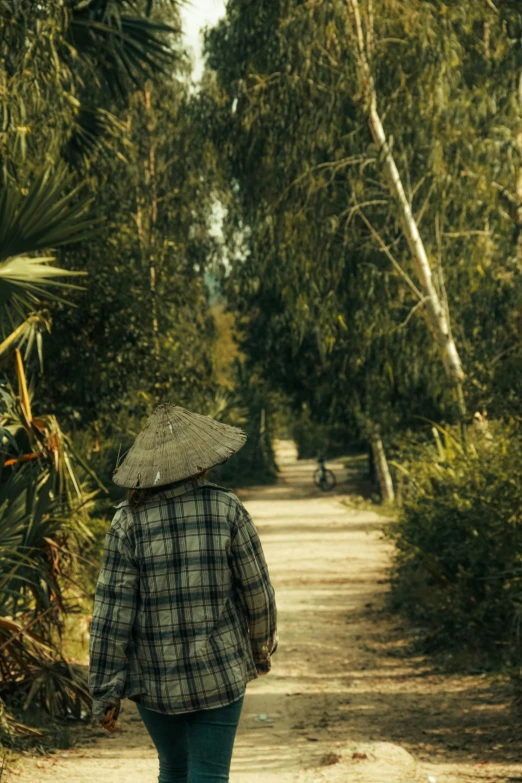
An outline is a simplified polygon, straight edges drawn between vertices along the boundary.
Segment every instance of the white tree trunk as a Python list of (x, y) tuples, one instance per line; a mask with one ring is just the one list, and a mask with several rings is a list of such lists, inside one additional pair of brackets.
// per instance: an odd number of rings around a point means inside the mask
[(448, 317), (434, 284), (429, 260), (413, 214), (405, 193), (401, 178), (387, 139), (377, 107), (377, 98), (369, 64), (361, 21), (358, 0), (348, 0), (349, 7), (354, 23), (358, 49), (357, 65), (369, 130), (382, 160), (390, 190), (398, 205), (403, 229), (413, 260), (417, 275), (419, 286), (425, 298), (425, 311), (428, 324), (439, 348), (447, 374), (455, 385), (461, 384), (465, 377), (456, 345), (452, 336)]

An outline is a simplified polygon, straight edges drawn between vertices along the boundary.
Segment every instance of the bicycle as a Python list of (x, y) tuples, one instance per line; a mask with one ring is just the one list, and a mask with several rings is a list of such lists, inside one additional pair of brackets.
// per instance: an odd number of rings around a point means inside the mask
[(326, 468), (325, 465), (324, 457), (319, 457), (317, 461), (319, 466), (314, 473), (314, 482), (315, 486), (323, 491), (323, 492), (330, 491), (335, 487), (337, 482), (335, 475), (331, 470)]

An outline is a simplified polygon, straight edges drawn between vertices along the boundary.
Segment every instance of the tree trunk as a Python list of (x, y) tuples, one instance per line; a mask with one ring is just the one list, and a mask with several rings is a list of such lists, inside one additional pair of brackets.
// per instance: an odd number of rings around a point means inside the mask
[(457, 397), (462, 414), (463, 396), (458, 391), (464, 380), (464, 374), (459, 354), (451, 332), (448, 315), (444, 307), (434, 284), (430, 265), (424, 245), (405, 193), (401, 178), (387, 139), (377, 107), (377, 97), (373, 79), (370, 69), (361, 20), (358, 0), (348, 0), (349, 6), (354, 23), (358, 49), (357, 68), (362, 90), (362, 98), (369, 129), (376, 147), (381, 157), (391, 193), (398, 206), (404, 233), (412, 256), (418, 279), (420, 289), (425, 298), (425, 313), (429, 327), (440, 350), (445, 369), (453, 385), (457, 388)]
[(157, 262), (156, 253), (157, 199), (156, 164), (155, 159), (155, 148), (152, 135), (155, 125), (153, 113), (150, 88), (144, 88), (144, 99), (145, 109), (148, 115), (147, 127), (149, 139), (148, 159), (145, 164), (145, 179), (150, 196), (150, 203), (148, 247), (149, 275), (149, 280), (151, 299), (151, 313), (154, 354), (156, 361), (156, 374), (159, 374), (160, 348), (160, 341), (158, 315), (158, 300), (156, 280), (156, 266)]
[[(519, 165), (516, 187), (517, 215), (517, 259), (519, 263), (522, 263), (522, 165)], [(522, 72), (519, 77), (518, 90), (518, 98), (521, 121), (522, 125)], [(522, 126), (517, 135), (517, 144), (519, 155), (522, 156)]]
[(392, 480), (381, 437), (376, 434), (372, 436), (371, 442), (375, 466), (377, 474), (382, 501), (385, 504), (394, 503), (394, 489)]
[(377, 484), (378, 480), (376, 468), (372, 443), (370, 440), (367, 447), (368, 457), (368, 476), (372, 484)]

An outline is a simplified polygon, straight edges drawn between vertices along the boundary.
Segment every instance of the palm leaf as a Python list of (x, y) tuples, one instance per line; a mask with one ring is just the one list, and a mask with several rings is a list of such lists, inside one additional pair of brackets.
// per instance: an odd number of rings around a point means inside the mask
[(156, 72), (164, 72), (168, 64), (172, 63), (178, 54), (165, 39), (168, 35), (179, 34), (179, 30), (169, 25), (141, 16), (133, 16), (122, 14), (116, 3), (106, 2), (79, 6), (75, 9), (70, 27), (70, 42), (77, 52), (91, 66), (91, 71), (113, 91), (125, 96), (131, 86), (141, 86), (144, 79)]
[[(85, 481), (90, 479), (97, 484), (99, 490), (107, 491), (94, 472), (73, 447), (71, 441), (61, 429), (55, 415), (37, 415), (28, 420), (27, 411), (32, 405), (31, 392), (25, 407), (11, 387), (0, 386), (0, 436), (5, 439), (4, 448), (0, 450), (4, 465), (12, 458), (22, 465), (25, 456), (37, 454), (41, 457), (39, 471), (51, 469), (54, 483), (52, 488), (56, 498), (53, 511), (53, 517), (66, 512), (72, 521), (80, 519), (80, 515), (92, 501), (97, 491), (93, 494), (85, 485)], [(70, 528), (83, 536), (83, 526), (79, 524)], [(0, 484), (0, 509), (5, 501)], [(31, 465), (27, 464), (24, 468), (30, 469)], [(21, 474), (18, 468), (16, 475)]]
[[(40, 315), (27, 313), (38, 309), (42, 298), (62, 300), (57, 294), (49, 291), (49, 287), (79, 288), (68, 281), (58, 278), (70, 278), (84, 273), (60, 269), (51, 264), (52, 257), (33, 257), (34, 252), (83, 239), (92, 232), (94, 221), (86, 217), (86, 211), (91, 201), (78, 197), (78, 189), (73, 189), (62, 196), (69, 186), (69, 176), (64, 169), (54, 170), (48, 169), (39, 175), (31, 187), (23, 192), (11, 184), (5, 184), (0, 190), (0, 305), (3, 309), (1, 322), (5, 338), (0, 347), (0, 356), (20, 344), (26, 343), (27, 353), (36, 341), (41, 359), (41, 329), (44, 318)], [(17, 323), (21, 318), (24, 323)]]
[(39, 616), (41, 612), (47, 609), (60, 613), (64, 608), (62, 584), (64, 571), (60, 564), (65, 556), (62, 545), (56, 541), (58, 535), (62, 538), (64, 532), (72, 532), (86, 539), (93, 537), (84, 523), (78, 509), (92, 501), (93, 495), (85, 496), (65, 515), (62, 501), (56, 497), (55, 487), (59, 479), (53, 471), (27, 463), (14, 470), (0, 486), (0, 614)]
[(22, 624), (5, 617), (0, 617), (0, 652), (10, 647), (14, 646), (18, 647), (23, 644), (28, 644), (29, 648), (24, 648), (28, 651), (31, 647), (33, 653), (37, 651), (51, 653), (54, 649), (41, 637), (22, 625)]
[(5, 261), (12, 256), (19, 256), (59, 246), (66, 243), (79, 241), (89, 236), (93, 229), (94, 221), (85, 216), (92, 199), (79, 198), (79, 188), (70, 189), (70, 179), (65, 169), (47, 169), (41, 173), (30, 187), (23, 192), (12, 184), (4, 184), (0, 190), (0, 261)]
[(52, 258), (46, 257), (14, 256), (0, 263), (0, 306), (11, 305), (19, 315), (23, 315), (26, 309), (38, 306), (42, 298), (65, 301), (55, 293), (48, 292), (49, 286), (81, 290), (81, 287), (68, 282), (61, 281), (56, 278), (66, 278), (75, 277), (86, 274), (82, 272), (74, 272), (50, 265)]
[(43, 659), (36, 665), (31, 666), (30, 671), (25, 680), (17, 684), (17, 691), (26, 693), (24, 707), (25, 711), (34, 703), (44, 707), (51, 716), (64, 718), (71, 717), (78, 719), (88, 716), (92, 704), (92, 700), (84, 674), (77, 667), (71, 666), (66, 660), (47, 660)]
[(43, 372), (42, 332), (50, 332), (50, 323), (48, 318), (44, 312), (37, 312), (31, 314), (20, 324), (12, 331), (8, 335), (0, 344), (0, 365), (11, 353), (15, 348), (22, 349), (25, 345), (25, 351), (24, 358), (27, 359), (36, 343), (40, 362), (40, 368)]
[(81, 106), (73, 126), (71, 134), (63, 151), (63, 157), (72, 165), (88, 165), (90, 160), (97, 152), (106, 150), (105, 143), (107, 137), (118, 135), (123, 136), (126, 126), (111, 113), (103, 109)]
[[(0, 699), (0, 744), (8, 747), (12, 742), (14, 736), (37, 738), (43, 738), (44, 732), (40, 729), (29, 727), (15, 719), (6, 709), (4, 704)], [(2, 767), (0, 767), (0, 773), (1, 773)]]
[(85, 676), (79, 668), (71, 665), (61, 657), (57, 658), (56, 650), (43, 639), (22, 625), (7, 618), (0, 617), (0, 692), (3, 696), (15, 694), (24, 698), (24, 710), (28, 709), (34, 703), (46, 709), (53, 717), (74, 717), (79, 719), (88, 715), (91, 709), (92, 701)]

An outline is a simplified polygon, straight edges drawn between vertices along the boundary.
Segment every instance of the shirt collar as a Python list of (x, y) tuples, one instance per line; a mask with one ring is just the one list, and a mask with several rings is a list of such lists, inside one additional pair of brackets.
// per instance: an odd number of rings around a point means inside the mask
[(163, 498), (167, 499), (179, 496), (199, 487), (211, 484), (206, 478), (198, 478), (196, 479), (186, 479), (172, 485), (167, 489), (160, 491), (155, 494), (155, 498)]

